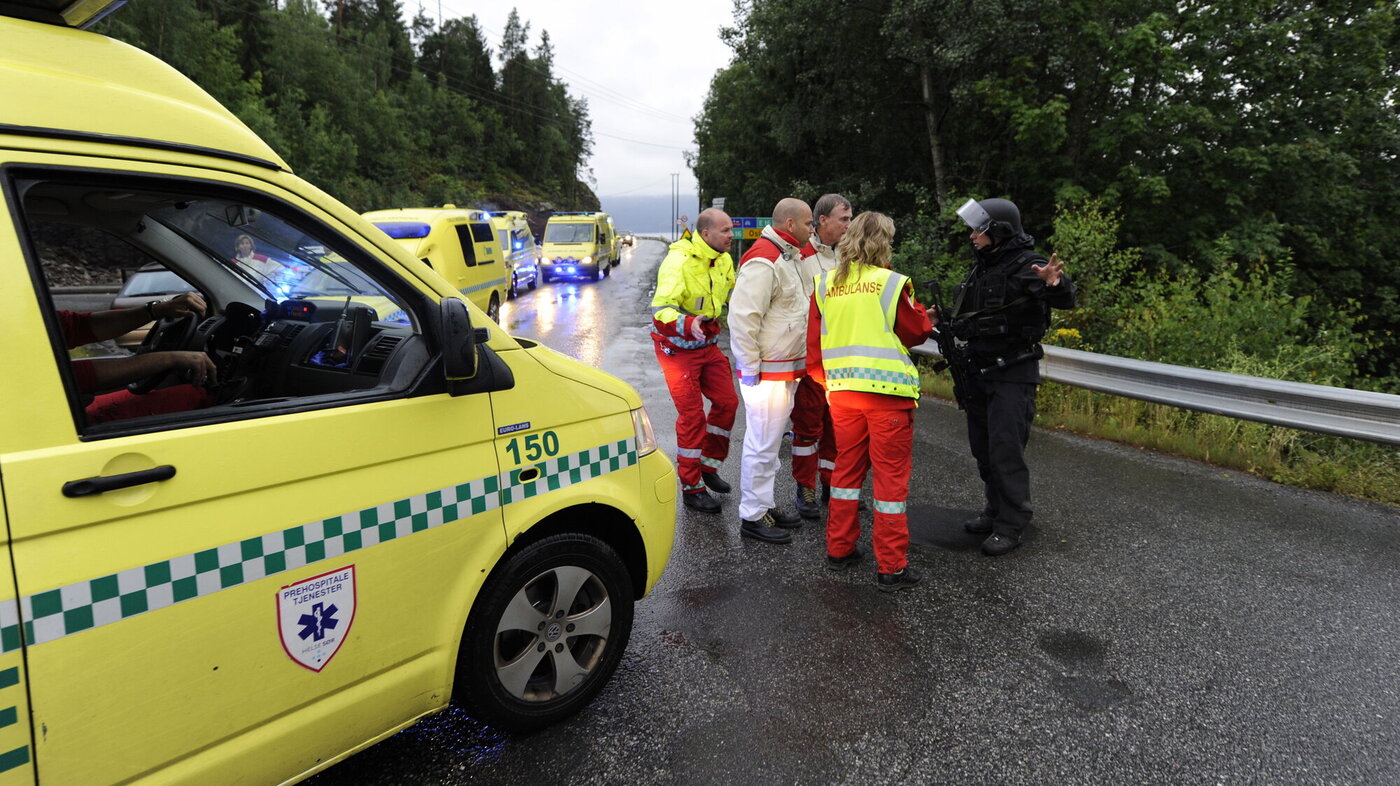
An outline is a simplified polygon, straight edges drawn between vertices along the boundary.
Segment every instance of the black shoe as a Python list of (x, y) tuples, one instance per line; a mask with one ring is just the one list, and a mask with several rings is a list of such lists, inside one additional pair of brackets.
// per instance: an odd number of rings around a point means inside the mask
[(721, 509), (721, 503), (703, 489), (695, 492), (689, 492), (682, 495), (685, 507), (704, 513), (718, 513)]
[(787, 530), (778, 527), (771, 515), (765, 514), (759, 521), (741, 520), (741, 535), (769, 543), (778, 544), (786, 544), (792, 542), (792, 534)]
[(798, 486), (796, 494), (795, 505), (798, 514), (804, 519), (817, 519), (821, 517), (822, 511), (817, 500), (817, 492), (815, 488)]
[(892, 592), (911, 587), (919, 582), (922, 577), (920, 573), (911, 567), (906, 568), (894, 573), (877, 573), (877, 588), (883, 592)]
[(790, 529), (800, 528), (803, 523), (802, 519), (799, 515), (775, 508), (767, 510), (767, 516), (772, 519), (777, 526)]
[(981, 515), (964, 523), (963, 527), (966, 532), (974, 534), (988, 534), (992, 532), (993, 526), (991, 520)]
[(982, 542), (982, 552), (989, 556), (999, 556), (1007, 554), (1021, 545), (1021, 539), (1001, 534), (993, 534)]
[(702, 479), (705, 485), (710, 489), (718, 493), (725, 494), (729, 493), (732, 489), (732, 485), (725, 481), (716, 473), (712, 472), (702, 473)]
[(864, 554), (858, 546), (853, 549), (851, 553), (844, 557), (839, 557), (827, 556), (827, 568), (833, 571), (843, 571), (861, 561)]

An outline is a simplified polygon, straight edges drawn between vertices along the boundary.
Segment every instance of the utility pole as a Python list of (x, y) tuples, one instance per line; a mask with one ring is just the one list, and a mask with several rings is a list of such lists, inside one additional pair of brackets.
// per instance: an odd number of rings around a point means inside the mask
[(679, 209), (679, 173), (671, 173), (672, 185), (671, 233), (673, 243), (678, 237), (678, 232), (677, 227), (680, 214)]

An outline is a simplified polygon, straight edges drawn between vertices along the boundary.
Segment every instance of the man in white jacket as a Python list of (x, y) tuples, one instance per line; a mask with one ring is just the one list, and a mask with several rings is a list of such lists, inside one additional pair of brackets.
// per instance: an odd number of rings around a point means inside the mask
[(809, 295), (802, 281), (801, 250), (810, 237), (812, 213), (806, 202), (788, 197), (774, 206), (773, 222), (742, 258), (730, 305), (729, 328), (732, 356), (740, 377), (746, 420), (740, 475), (741, 535), (772, 543), (789, 543), (793, 539), (788, 529), (800, 527), (802, 518), (774, 507), (774, 483), (779, 465), (779, 452), (792, 408), (798, 381), (805, 373), (806, 331)]

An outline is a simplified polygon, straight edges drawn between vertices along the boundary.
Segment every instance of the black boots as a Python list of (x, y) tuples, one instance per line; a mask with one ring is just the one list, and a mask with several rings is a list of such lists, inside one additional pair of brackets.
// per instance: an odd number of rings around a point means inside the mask
[(721, 509), (721, 503), (703, 489), (698, 491), (684, 493), (682, 496), (685, 507), (704, 513), (718, 513)]
[(741, 535), (747, 537), (774, 544), (784, 544), (792, 542), (792, 533), (786, 529), (782, 528), (769, 511), (757, 521), (741, 520)]
[(895, 573), (877, 573), (877, 588), (883, 592), (893, 592), (911, 587), (918, 583), (922, 578), (921, 574), (911, 567), (907, 567)]
[(702, 472), (702, 479), (705, 486), (718, 493), (727, 494), (732, 490), (732, 486), (721, 478), (716, 472)]

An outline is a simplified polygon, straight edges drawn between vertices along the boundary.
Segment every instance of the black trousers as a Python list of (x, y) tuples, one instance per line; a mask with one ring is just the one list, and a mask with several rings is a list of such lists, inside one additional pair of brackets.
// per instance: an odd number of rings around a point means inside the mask
[(992, 522), (994, 532), (1018, 539), (1032, 517), (1029, 470), (1024, 458), (1024, 448), (1027, 443), (1034, 414), (1037, 385), (1031, 383), (996, 381), (974, 377), (969, 382), (964, 404), (967, 417), (969, 444), (984, 485), (986, 500), (983, 516)]

